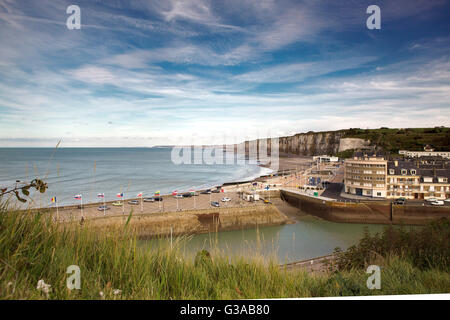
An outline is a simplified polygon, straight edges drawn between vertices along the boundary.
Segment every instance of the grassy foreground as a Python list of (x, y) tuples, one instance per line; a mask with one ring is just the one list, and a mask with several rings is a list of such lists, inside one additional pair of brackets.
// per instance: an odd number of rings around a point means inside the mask
[[(450, 274), (444, 270), (415, 268), (412, 263), (397, 256), (389, 256), (382, 260), (381, 290), (370, 290), (366, 288), (367, 275), (364, 268), (351, 268), (345, 271), (319, 275), (315, 275), (300, 271), (286, 271), (274, 261), (265, 261), (262, 257), (242, 258), (231, 258), (218, 254), (199, 254), (196, 259), (183, 259), (176, 243), (173, 250), (162, 241), (157, 251), (145, 251), (139, 247), (135, 236), (125, 229), (113, 234), (94, 233), (82, 226), (57, 230), (53, 223), (40, 214), (26, 214), (0, 209), (0, 299), (225, 299), (303, 297), (383, 294), (450, 293)], [(66, 286), (66, 268), (72, 264), (81, 268), (81, 290), (69, 290)], [(36, 288), (40, 279), (51, 286), (48, 294)]]

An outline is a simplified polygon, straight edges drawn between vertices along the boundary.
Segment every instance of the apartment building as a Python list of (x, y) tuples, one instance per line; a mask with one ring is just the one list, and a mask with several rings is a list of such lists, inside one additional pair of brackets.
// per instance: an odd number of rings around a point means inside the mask
[(344, 183), (346, 193), (363, 196), (381, 198), (427, 199), (432, 198), (443, 199), (450, 198), (450, 162), (445, 160), (425, 160), (413, 159), (388, 161), (382, 156), (373, 156), (356, 156), (352, 159), (345, 160)]
[(388, 162), (384, 156), (375, 154), (370, 155), (360, 154), (356, 154), (354, 158), (345, 160), (344, 171), (344, 182), (345, 192), (350, 194), (370, 197), (385, 198), (387, 189), (386, 187), (387, 165)]
[(418, 161), (407, 161), (409, 160), (399, 161), (388, 161), (387, 184), (387, 198), (397, 198), (402, 197), (408, 199), (425, 199), (432, 198), (443, 199), (450, 198), (450, 170), (444, 162), (438, 165), (430, 165), (424, 164)]

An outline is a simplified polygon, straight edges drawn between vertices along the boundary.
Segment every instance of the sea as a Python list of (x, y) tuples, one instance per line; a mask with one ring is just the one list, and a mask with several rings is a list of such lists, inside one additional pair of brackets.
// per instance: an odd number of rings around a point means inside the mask
[(56, 196), (59, 206), (79, 204), (79, 200), (74, 199), (74, 195), (82, 195), (83, 203), (98, 202), (97, 195), (103, 192), (106, 201), (115, 200), (118, 193), (123, 193), (125, 198), (135, 198), (141, 191), (144, 196), (152, 196), (158, 191), (162, 194), (169, 194), (173, 191), (184, 192), (214, 187), (228, 182), (247, 181), (272, 172), (269, 168), (261, 167), (244, 160), (243, 155), (236, 155), (236, 159), (233, 163), (215, 164), (179, 164), (172, 160), (172, 147), (156, 147), (152, 148), (0, 148), (0, 187), (10, 187), (15, 185), (17, 181), (29, 181), (35, 178), (41, 178), (49, 185), (46, 194), (34, 194), (31, 206), (36, 207), (46, 207), (51, 206), (51, 198)]

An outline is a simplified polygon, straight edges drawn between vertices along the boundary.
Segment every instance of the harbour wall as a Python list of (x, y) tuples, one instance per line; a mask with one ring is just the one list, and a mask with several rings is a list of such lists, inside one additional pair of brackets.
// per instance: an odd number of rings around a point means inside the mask
[(389, 201), (371, 201), (349, 202), (341, 202), (333, 200), (327, 200), (297, 193), (286, 190), (282, 190), (280, 195), (281, 199), (305, 213), (319, 217), (326, 220), (335, 222), (352, 223), (383, 224), (423, 225), (441, 218), (446, 218), (450, 219), (450, 207), (445, 207), (424, 206), (417, 204), (394, 205)]
[[(259, 204), (254, 206), (222, 208), (216, 208), (176, 212), (144, 214), (138, 214), (132, 215), (128, 224), (128, 228), (136, 231), (140, 238), (149, 238), (173, 234), (178, 235), (206, 233), (221, 231), (237, 230), (267, 226), (281, 225), (286, 223), (290, 220), (274, 206), (269, 204)], [(109, 230), (124, 228), (129, 215), (117, 215), (85, 220), (85, 224), (91, 228), (97, 228), (105, 232)]]

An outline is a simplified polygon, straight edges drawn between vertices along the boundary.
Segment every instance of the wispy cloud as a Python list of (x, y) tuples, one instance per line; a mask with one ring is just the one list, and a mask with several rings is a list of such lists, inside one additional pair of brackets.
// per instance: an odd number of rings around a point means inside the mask
[[(0, 145), (54, 145), (54, 139), (64, 138), (67, 146), (97, 145), (138, 146), (171, 143), (195, 139), (200, 143), (213, 143), (231, 136), (235, 138), (251, 138), (257, 135), (282, 135), (305, 131), (357, 127), (450, 125), (450, 39), (440, 27), (447, 22), (441, 11), (449, 6), (441, 1), (419, 1), (417, 7), (404, 6), (408, 1), (382, 2), (382, 31), (370, 32), (365, 27), (367, 1), (252, 1), (248, 0), (212, 1), (79, 1), (82, 12), (82, 29), (70, 31), (65, 27), (67, 1), (28, 2), (0, 0), (0, 125)], [(408, 30), (404, 28), (404, 18), (410, 22)]]

